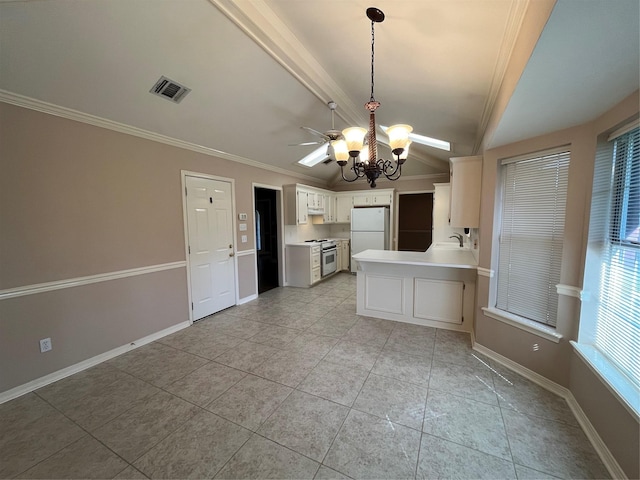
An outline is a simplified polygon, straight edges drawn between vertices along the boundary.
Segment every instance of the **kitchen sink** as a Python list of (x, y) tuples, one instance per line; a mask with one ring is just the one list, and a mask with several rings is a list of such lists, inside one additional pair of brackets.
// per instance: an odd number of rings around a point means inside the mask
[(430, 249), (445, 250), (468, 250), (470, 249), (466, 246), (464, 247), (460, 247), (458, 242), (436, 242), (431, 245)]

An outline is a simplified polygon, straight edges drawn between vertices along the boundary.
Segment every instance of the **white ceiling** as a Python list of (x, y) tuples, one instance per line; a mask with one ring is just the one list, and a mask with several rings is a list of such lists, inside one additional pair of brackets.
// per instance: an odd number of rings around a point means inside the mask
[[(364, 13), (370, 2), (355, 0), (82, 0), (0, 1), (0, 88), (7, 94), (20, 95), (218, 151), (224, 157), (262, 163), (331, 185), (339, 171), (335, 163), (308, 168), (296, 165), (296, 161), (316, 147), (292, 147), (287, 144), (316, 140), (301, 125), (324, 131), (331, 127), (326, 101), (338, 102), (336, 128), (369, 124), (363, 104), (370, 98), (370, 23)], [(403, 166), (404, 176), (425, 175), (448, 171), (447, 158), (471, 154), (482, 135), (526, 9), (537, 7), (533, 0), (379, 0), (374, 4), (386, 13), (386, 21), (376, 25), (375, 97), (382, 105), (377, 113), (378, 124), (409, 123), (420, 133), (452, 142), (452, 153), (413, 144), (411, 157)], [(638, 0), (559, 1), (489, 145), (495, 146), (589, 120), (638, 88)], [(178, 105), (147, 92), (162, 74), (193, 89)]]

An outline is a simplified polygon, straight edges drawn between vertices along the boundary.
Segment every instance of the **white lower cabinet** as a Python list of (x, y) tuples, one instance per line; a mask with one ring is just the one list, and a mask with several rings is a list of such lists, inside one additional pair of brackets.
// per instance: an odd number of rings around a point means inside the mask
[(368, 262), (360, 259), (360, 269), (357, 274), (357, 314), (372, 317), (458, 331), (470, 331), (472, 327), (475, 302), (475, 286), (476, 270), (471, 268), (462, 268), (435, 266), (423, 266), (411, 263), (403, 264)]
[(287, 245), (285, 257), (286, 259), (286, 276), (288, 285), (298, 287), (308, 287), (320, 281), (321, 279), (321, 250), (319, 245)]
[(459, 281), (450, 281), (420, 278), (415, 278), (414, 283), (414, 310), (413, 315), (417, 318), (442, 322), (461, 324), (463, 320), (463, 301), (464, 283)]

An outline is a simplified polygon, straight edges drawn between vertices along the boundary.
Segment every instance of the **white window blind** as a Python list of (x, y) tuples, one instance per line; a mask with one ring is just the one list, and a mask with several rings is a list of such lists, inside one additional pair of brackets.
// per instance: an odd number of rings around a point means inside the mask
[(499, 246), (498, 282), (496, 307), (522, 317), (555, 327), (556, 323), (558, 297), (556, 287), (560, 280), (560, 274), (567, 191), (569, 162), (570, 156), (568, 151), (548, 151), (529, 158), (504, 160), (502, 168), (502, 210)]
[(598, 149), (606, 155), (599, 154), (596, 160), (589, 235), (589, 249), (585, 271), (585, 287), (591, 292), (592, 301), (584, 304), (582, 309), (579, 342), (595, 347), (635, 384), (636, 388), (640, 387), (640, 129), (636, 128)]

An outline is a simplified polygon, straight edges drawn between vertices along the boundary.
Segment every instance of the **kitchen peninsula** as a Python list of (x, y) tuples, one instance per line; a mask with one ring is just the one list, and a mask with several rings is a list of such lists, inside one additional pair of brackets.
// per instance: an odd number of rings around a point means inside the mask
[(361, 315), (467, 332), (472, 330), (477, 264), (477, 260), (472, 251), (449, 243), (432, 245), (426, 252), (415, 252), (380, 250), (367, 250), (352, 257), (359, 263), (357, 275), (357, 313)]

